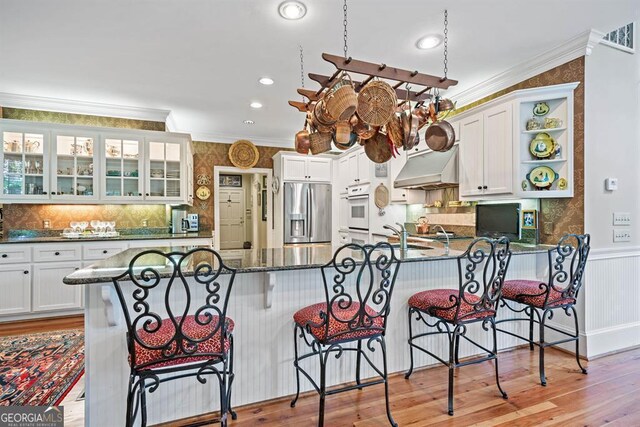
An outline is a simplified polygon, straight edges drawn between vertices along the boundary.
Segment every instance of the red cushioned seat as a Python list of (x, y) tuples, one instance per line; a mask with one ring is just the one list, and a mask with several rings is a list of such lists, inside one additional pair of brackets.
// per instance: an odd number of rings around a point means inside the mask
[[(221, 353), (221, 336), (222, 328), (219, 328), (213, 336), (205, 341), (198, 343), (197, 351), (188, 357), (167, 360), (162, 354), (162, 350), (151, 350), (143, 347), (134, 339), (135, 353), (134, 366), (148, 365), (142, 369), (150, 369), (204, 361), (215, 358), (209, 353)], [(136, 331), (139, 339), (149, 346), (160, 346), (169, 342), (175, 334), (175, 328), (170, 319), (163, 319), (161, 326), (157, 331), (150, 333), (141, 328)], [(208, 335), (218, 326), (219, 316), (214, 316), (209, 324), (204, 326), (196, 323), (195, 316), (191, 315), (186, 317), (182, 327), (182, 333), (192, 340), (202, 339)], [(234, 328), (233, 320), (226, 317), (227, 330), (230, 334)], [(228, 353), (230, 346), (230, 340), (226, 338), (224, 344), (224, 353)], [(152, 330), (157, 326), (157, 322), (152, 322), (147, 329)], [(175, 355), (179, 356), (185, 354), (179, 349)], [(203, 323), (207, 320), (201, 314), (200, 318)], [(181, 317), (175, 317), (176, 322), (180, 323)], [(171, 348), (175, 348), (176, 342), (174, 341)], [(184, 340), (184, 346), (190, 343)]]
[[(502, 295), (505, 299), (534, 306), (538, 308), (543, 308), (546, 296), (547, 283), (533, 280), (510, 280), (504, 282), (502, 290)], [(549, 294), (547, 307), (553, 307), (566, 304), (575, 304), (575, 298), (562, 298), (562, 293), (552, 288)]]
[[(408, 301), (409, 306), (438, 317), (449, 322), (453, 322), (456, 312), (456, 306), (459, 293), (459, 289), (435, 289), (417, 293), (411, 296)], [(479, 312), (475, 310), (473, 305), (480, 300), (479, 296), (465, 292), (465, 298), (461, 301), (458, 316), (458, 321), (464, 321), (495, 316), (495, 310), (484, 310)], [(433, 307), (452, 307), (447, 309), (437, 309), (429, 310)]]
[[(308, 323), (321, 326), (315, 327), (311, 327), (311, 333), (320, 342), (331, 342), (346, 341), (370, 337), (381, 334), (384, 322), (382, 317), (377, 317), (373, 318), (370, 326), (365, 326), (359, 325), (358, 330), (350, 331), (349, 325), (348, 321), (355, 317), (355, 321), (359, 320), (356, 316), (361, 304), (353, 301), (347, 309), (340, 308), (337, 303), (333, 303), (332, 308), (332, 314), (329, 318), (329, 324), (328, 333), (326, 336), (326, 320), (321, 319), (320, 312), (327, 314), (327, 303), (318, 303), (304, 308), (296, 312), (293, 316), (295, 323), (303, 327)], [(366, 313), (371, 316), (378, 316), (379, 313), (366, 304), (365, 309)], [(367, 323), (370, 319), (365, 317), (361, 320)], [(327, 337), (331, 338), (327, 341)]]

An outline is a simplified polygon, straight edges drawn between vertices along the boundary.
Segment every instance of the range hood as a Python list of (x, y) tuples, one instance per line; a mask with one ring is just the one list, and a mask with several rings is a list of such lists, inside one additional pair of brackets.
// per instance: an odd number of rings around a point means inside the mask
[(416, 188), (428, 190), (442, 188), (454, 187), (458, 186), (459, 181), (458, 176), (458, 146), (456, 145), (446, 152), (439, 152), (431, 151), (409, 158), (403, 168), (398, 175), (394, 183), (394, 188)]

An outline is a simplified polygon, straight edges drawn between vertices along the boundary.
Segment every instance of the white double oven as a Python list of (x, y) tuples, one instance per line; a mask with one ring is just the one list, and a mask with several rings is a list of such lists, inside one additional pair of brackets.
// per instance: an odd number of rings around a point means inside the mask
[(348, 206), (348, 223), (350, 240), (352, 243), (363, 244), (368, 243), (369, 227), (369, 200), (370, 184), (357, 186), (349, 187), (347, 196)]

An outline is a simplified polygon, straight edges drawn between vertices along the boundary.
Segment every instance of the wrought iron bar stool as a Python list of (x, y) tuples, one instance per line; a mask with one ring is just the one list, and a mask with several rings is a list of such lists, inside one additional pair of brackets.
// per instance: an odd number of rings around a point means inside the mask
[[(546, 386), (546, 380), (544, 364), (544, 351), (546, 347), (568, 342), (575, 341), (575, 354), (577, 363), (582, 373), (587, 375), (587, 370), (582, 366), (579, 356), (579, 325), (577, 313), (574, 307), (583, 281), (584, 272), (590, 248), (590, 235), (567, 234), (561, 238), (556, 247), (548, 250), (548, 263), (549, 275), (546, 283), (538, 280), (506, 280), (503, 288), (501, 305), (516, 313), (523, 313), (529, 317), (502, 319), (495, 323), (522, 321), (529, 321), (529, 338), (524, 337), (503, 329), (498, 329), (499, 331), (529, 342), (530, 350), (533, 351), (535, 345), (539, 347), (539, 368), (541, 385)], [(575, 335), (546, 324), (546, 320), (551, 320), (556, 309), (563, 309), (566, 315), (574, 317)], [(545, 328), (566, 336), (566, 338), (550, 342), (545, 342)], [(534, 324), (539, 324), (539, 341), (534, 341)], [(514, 303), (523, 304), (524, 308), (516, 307)]]
[[(423, 291), (412, 295), (408, 301), (410, 367), (405, 376), (407, 380), (413, 372), (414, 364), (413, 349), (418, 349), (434, 358), (449, 368), (448, 391), (448, 415), (454, 415), (453, 402), (454, 369), (464, 366), (494, 360), (497, 386), (503, 398), (508, 398), (500, 385), (498, 365), (495, 318), (503, 284), (511, 257), (508, 239), (504, 238), (497, 240), (478, 238), (471, 243), (466, 251), (457, 258), (459, 281), (459, 289), (438, 289)], [(445, 360), (415, 342), (418, 338), (446, 333), (449, 345), (449, 359)], [(467, 325), (478, 322), (482, 323), (482, 328), (487, 331), (490, 324), (493, 337), (493, 346), (491, 350), (486, 348), (466, 336)], [(461, 337), (488, 354), (486, 356), (461, 362), (458, 357)], [(435, 328), (435, 331), (414, 333), (412, 325), (412, 318), (430, 328)]]
[[(297, 392), (290, 406), (295, 407), (300, 391), (300, 372), (308, 379), (320, 396), (318, 426), (324, 426), (325, 397), (329, 395), (384, 383), (387, 418), (392, 426), (398, 426), (390, 413), (385, 335), (387, 319), (390, 311), (390, 301), (400, 264), (390, 244), (382, 242), (375, 245), (366, 245), (348, 244), (341, 247), (335, 252), (332, 260), (321, 268), (326, 301), (303, 308), (294, 314), (294, 366), (296, 374)], [(328, 391), (326, 381), (327, 364), (330, 354), (339, 359), (345, 352), (356, 352), (356, 360), (355, 385), (350, 385)], [(302, 360), (318, 356), (320, 373), (319, 385), (301, 365)], [(361, 381), (361, 362), (363, 358), (381, 378)], [(377, 367), (365, 350), (375, 351), (375, 344), (380, 346), (382, 357), (382, 368)], [(312, 350), (304, 355), (298, 355), (299, 337)]]
[(233, 336), (234, 322), (227, 315), (228, 302), (236, 271), (226, 266), (217, 252), (208, 248), (196, 248), (185, 253), (179, 252), (166, 253), (156, 250), (147, 250), (138, 254), (131, 260), (127, 271), (113, 280), (126, 322), (130, 372), (127, 399), (127, 413), (126, 426), (133, 426), (140, 409), (142, 427), (147, 425), (146, 390), (153, 394), (163, 382), (193, 376), (204, 385), (209, 374), (215, 376), (219, 382), (220, 404), (220, 425), (227, 426), (227, 412), (235, 419), (236, 415), (230, 407), (231, 389), (234, 377), (233, 366)]

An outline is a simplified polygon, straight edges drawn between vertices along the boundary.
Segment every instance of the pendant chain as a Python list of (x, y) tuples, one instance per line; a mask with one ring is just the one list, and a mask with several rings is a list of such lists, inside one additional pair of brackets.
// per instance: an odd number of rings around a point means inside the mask
[(444, 76), (445, 80), (447, 78), (448, 68), (448, 12), (445, 8), (444, 15)]
[(344, 4), (343, 9), (344, 17), (343, 21), (344, 31), (343, 35), (344, 43), (344, 58), (347, 59), (348, 57), (348, 48), (347, 41), (348, 35), (347, 26), (348, 22), (347, 17), (347, 0), (344, 0)]

